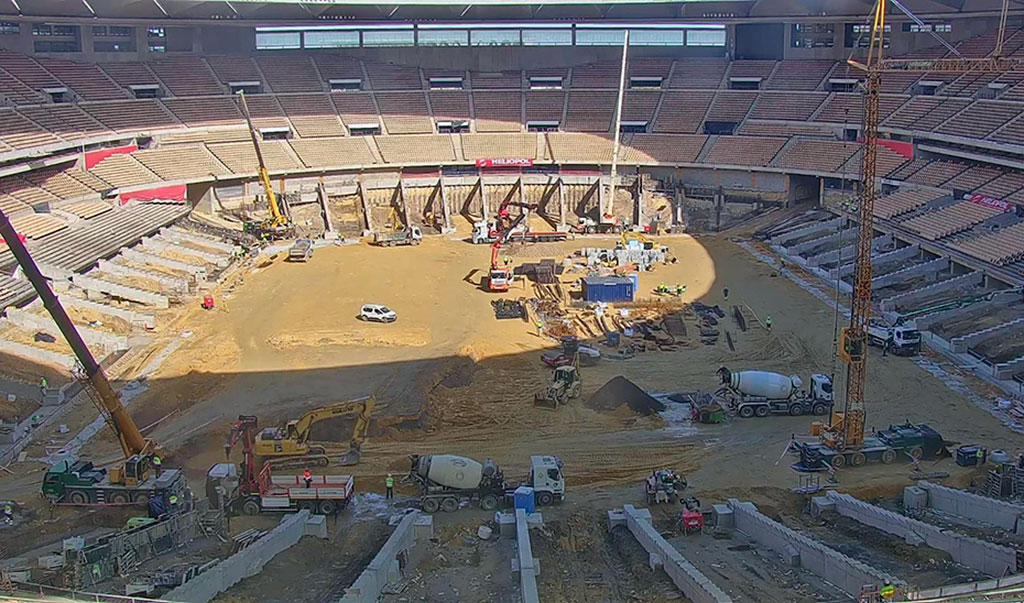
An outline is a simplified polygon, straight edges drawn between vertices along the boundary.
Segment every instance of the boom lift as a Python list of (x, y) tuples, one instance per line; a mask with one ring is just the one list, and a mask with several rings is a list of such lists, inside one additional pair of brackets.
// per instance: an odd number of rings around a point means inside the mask
[[(956, 57), (932, 59), (920, 58), (884, 58), (886, 11), (889, 0), (876, 0), (866, 62), (849, 59), (848, 64), (865, 72), (863, 133), (864, 143), (858, 212), (859, 227), (850, 325), (841, 331), (837, 354), (849, 367), (843, 412), (833, 414), (831, 424), (823, 429), (821, 444), (805, 444), (798, 446), (802, 461), (793, 467), (799, 470), (820, 470), (827, 464), (833, 467), (862, 464), (869, 458), (891, 463), (901, 451), (916, 459), (942, 447), (942, 437), (926, 425), (908, 424), (877, 433), (877, 437), (865, 438), (866, 415), (865, 410), (866, 362), (870, 331), (872, 265), (873, 207), (877, 194), (876, 169), (881, 82), (882, 74), (888, 72), (996, 73), (1024, 69), (1022, 59), (1002, 57), (1008, 0), (1004, 0), (996, 45), (992, 55), (980, 58), (965, 58), (944, 40), (938, 38)], [(925, 25), (897, 1), (892, 3), (919, 25)]]
[(490, 267), (488, 275), (488, 290), (492, 292), (503, 292), (508, 290), (513, 278), (512, 270), (507, 266), (499, 264), (499, 257), (501, 246), (507, 242), (512, 232), (527, 216), (528, 212), (524, 211), (503, 230), (491, 246), (491, 254)]
[(292, 232), (293, 226), (290, 220), (282, 211), (270, 180), (269, 175), (259, 143), (259, 135), (253, 123), (247, 104), (244, 92), (239, 90), (240, 106), (247, 123), (250, 135), (258, 162), (258, 174), (266, 196), (271, 216), (259, 222), (248, 222), (243, 225), (244, 229), (260, 237), (281, 238), (288, 236)]
[[(376, 403), (374, 396), (364, 398), (333, 404), (310, 411), (297, 420), (291, 420), (283, 427), (266, 428), (256, 434), (253, 443), (254, 454), (264, 459), (270, 459), (275, 466), (281, 466), (281, 459), (295, 460), (295, 464), (310, 464), (325, 466), (329, 464), (328, 450), (325, 445), (311, 441), (310, 436), (313, 425), (323, 420), (356, 414), (356, 421), (348, 450), (342, 458), (341, 465), (353, 465), (359, 463), (362, 447)], [(250, 428), (255, 431), (255, 420)]]

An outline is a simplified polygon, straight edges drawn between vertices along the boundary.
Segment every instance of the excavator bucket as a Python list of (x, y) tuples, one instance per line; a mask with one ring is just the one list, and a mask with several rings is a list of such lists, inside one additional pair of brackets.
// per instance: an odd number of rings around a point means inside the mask
[(361, 458), (361, 447), (354, 445), (349, 447), (349, 450), (341, 457), (340, 464), (342, 466), (350, 466), (358, 464)]

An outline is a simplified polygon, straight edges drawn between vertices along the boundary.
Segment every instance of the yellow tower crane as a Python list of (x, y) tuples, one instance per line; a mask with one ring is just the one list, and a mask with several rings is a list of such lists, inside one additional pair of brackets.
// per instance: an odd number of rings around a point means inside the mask
[(859, 228), (850, 325), (842, 330), (838, 354), (849, 366), (845, 400), (842, 414), (837, 416), (823, 434), (824, 444), (838, 453), (837, 464), (845, 464), (848, 457), (863, 462), (864, 455), (856, 456), (865, 443), (865, 396), (867, 347), (871, 310), (873, 207), (877, 194), (876, 170), (881, 83), (882, 73), (899, 72), (995, 73), (1024, 70), (1024, 61), (1017, 58), (1005, 58), (1002, 54), (1009, 0), (1004, 0), (995, 50), (987, 57), (973, 58), (962, 57), (950, 44), (940, 39), (956, 56), (932, 59), (916, 58), (883, 58), (887, 6), (890, 2), (919, 24), (925, 25), (896, 0), (877, 0), (874, 9), (870, 43), (865, 61), (848, 60), (849, 65), (865, 72), (863, 133), (864, 143), (858, 212)]

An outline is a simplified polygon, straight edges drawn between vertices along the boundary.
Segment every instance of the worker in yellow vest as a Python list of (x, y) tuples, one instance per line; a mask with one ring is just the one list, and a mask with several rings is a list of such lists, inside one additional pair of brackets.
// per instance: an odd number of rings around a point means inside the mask
[(385, 481), (386, 489), (386, 499), (393, 499), (393, 495), (394, 479), (392, 474), (388, 473)]
[(888, 579), (886, 580), (882, 588), (880, 589), (879, 594), (883, 601), (890, 601), (894, 599), (895, 595), (895, 588)]

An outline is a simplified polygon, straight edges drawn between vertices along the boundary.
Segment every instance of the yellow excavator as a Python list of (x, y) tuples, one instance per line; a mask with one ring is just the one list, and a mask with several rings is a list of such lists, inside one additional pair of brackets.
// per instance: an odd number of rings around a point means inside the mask
[(261, 239), (278, 239), (287, 237), (293, 232), (293, 225), (290, 220), (283, 212), (272, 186), (259, 142), (259, 134), (255, 127), (250, 114), (244, 92), (239, 91), (240, 105), (248, 126), (251, 139), (258, 162), (258, 175), (268, 201), (270, 216), (260, 221), (248, 221), (243, 224), (243, 230), (256, 236)]
[(356, 415), (356, 420), (348, 450), (342, 457), (340, 465), (353, 465), (358, 463), (361, 455), (361, 447), (365, 439), (376, 403), (374, 396), (332, 404), (307, 412), (301, 418), (289, 421), (285, 426), (265, 428), (258, 433), (255, 439), (254, 448), (255, 456), (273, 462), (274, 466), (281, 467), (282, 461), (294, 458), (297, 463), (324, 466), (330, 465), (330, 459), (328, 445), (322, 442), (313, 442), (310, 437), (313, 425), (321, 421), (338, 417)]

